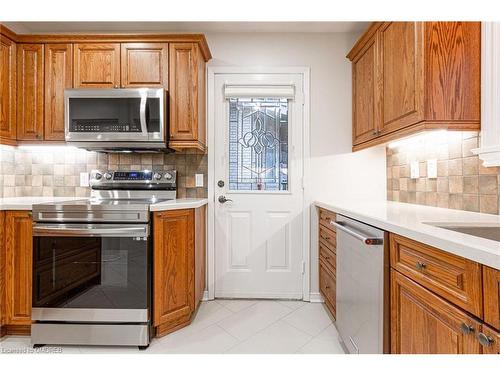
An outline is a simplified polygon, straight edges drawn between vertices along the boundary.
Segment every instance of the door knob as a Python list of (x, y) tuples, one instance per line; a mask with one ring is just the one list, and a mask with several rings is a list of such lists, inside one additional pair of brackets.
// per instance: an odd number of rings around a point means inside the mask
[(232, 201), (232, 199), (229, 199), (222, 195), (218, 197), (218, 201), (221, 203), (225, 203), (229, 201), (233, 202)]
[(495, 340), (491, 337), (481, 332), (481, 333), (478, 334), (478, 339), (481, 345), (485, 347), (488, 347), (493, 345), (494, 341)]

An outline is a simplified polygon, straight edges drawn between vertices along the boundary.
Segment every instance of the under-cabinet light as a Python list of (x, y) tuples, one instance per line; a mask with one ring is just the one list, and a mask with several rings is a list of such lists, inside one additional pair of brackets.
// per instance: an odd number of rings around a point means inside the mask
[[(425, 145), (437, 145), (441, 144), (446, 143), (451, 133), (446, 130), (437, 130), (439, 131), (434, 131), (419, 133), (415, 135), (389, 143), (388, 146), (390, 149), (402, 147), (407, 148), (416, 148), (421, 147)], [(460, 132), (457, 132), (459, 136), (461, 136)]]

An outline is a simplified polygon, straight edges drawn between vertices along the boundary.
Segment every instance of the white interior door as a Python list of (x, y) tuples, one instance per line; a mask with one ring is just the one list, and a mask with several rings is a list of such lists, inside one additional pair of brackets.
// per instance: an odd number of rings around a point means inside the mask
[[(301, 299), (303, 295), (303, 135), (303, 78), (301, 74), (215, 74), (215, 148), (214, 152), (215, 166), (215, 297), (242, 298), (284, 298)], [(220, 197), (227, 198), (227, 203), (218, 202)]]

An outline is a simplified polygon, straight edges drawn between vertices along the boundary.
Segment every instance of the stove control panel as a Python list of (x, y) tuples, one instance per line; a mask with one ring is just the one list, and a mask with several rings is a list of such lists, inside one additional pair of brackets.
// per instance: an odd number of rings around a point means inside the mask
[(122, 186), (130, 188), (131, 186), (135, 189), (147, 190), (152, 188), (159, 189), (163, 188), (171, 190), (172, 188), (176, 188), (176, 170), (170, 170), (166, 171), (160, 170), (117, 171), (109, 170), (106, 171), (98, 170), (93, 170), (90, 175), (90, 186), (94, 189), (118, 189)]

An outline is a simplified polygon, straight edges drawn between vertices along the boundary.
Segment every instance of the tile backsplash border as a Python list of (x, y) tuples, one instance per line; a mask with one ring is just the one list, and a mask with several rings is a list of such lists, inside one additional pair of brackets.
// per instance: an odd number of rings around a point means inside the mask
[[(392, 149), (387, 146), (386, 151), (387, 183), (387, 200), (470, 211), (494, 214), (499, 214), (500, 180), (500, 167), (485, 168), (479, 158), (470, 151), (479, 146), (479, 132), (470, 132), (448, 131), (426, 137), (416, 145), (404, 145)], [(427, 178), (427, 163), (428, 159), (437, 159), (437, 178)], [(410, 163), (416, 160), (419, 164), (419, 177), (415, 179), (410, 178)]]
[[(80, 172), (89, 172), (94, 169), (138, 170), (145, 169), (157, 169), (161, 170), (176, 169), (178, 173), (178, 184), (177, 198), (202, 198), (207, 197), (207, 179), (208, 167), (206, 154), (184, 152), (166, 153), (102, 153), (92, 152), (67, 146), (14, 147), (0, 145), (0, 197), (39, 196), (89, 196), (90, 192), (89, 187), (79, 187)], [(202, 173), (204, 177), (204, 187), (195, 187), (195, 173)]]

